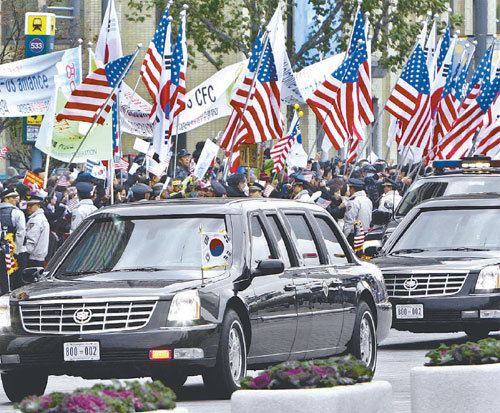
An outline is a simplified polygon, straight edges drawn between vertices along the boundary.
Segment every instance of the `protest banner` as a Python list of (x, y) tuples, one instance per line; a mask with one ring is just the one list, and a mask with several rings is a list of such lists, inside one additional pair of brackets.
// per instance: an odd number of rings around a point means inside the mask
[(25, 176), (23, 180), (23, 184), (27, 186), (33, 190), (35, 190), (43, 188), (44, 182), (43, 178), (40, 177), (31, 171), (27, 170)]

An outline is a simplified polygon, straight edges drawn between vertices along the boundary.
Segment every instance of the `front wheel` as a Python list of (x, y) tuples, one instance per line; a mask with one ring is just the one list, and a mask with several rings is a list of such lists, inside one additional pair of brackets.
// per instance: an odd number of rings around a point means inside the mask
[(376, 367), (377, 353), (377, 346), (376, 329), (372, 312), (370, 308), (366, 302), (360, 301), (357, 311), (352, 338), (348, 344), (348, 351), (363, 362), (374, 372)]
[(47, 384), (48, 377), (49, 376), (30, 371), (18, 371), (14, 372), (9, 372), (0, 374), (4, 390), (8, 398), (12, 402), (19, 402), (26, 397), (34, 395), (39, 396), (44, 394)]
[(156, 374), (152, 376), (153, 381), (158, 380), (162, 382), (166, 386), (172, 389), (176, 393), (178, 393), (187, 380), (187, 374), (173, 370), (171, 371), (167, 371)]
[(239, 389), (241, 380), (246, 374), (247, 368), (247, 353), (245, 336), (243, 327), (241, 321), (236, 312), (232, 310), (228, 310), (224, 318), (222, 327), (216, 364), (214, 368), (210, 369), (203, 374), (203, 379), (205, 386), (211, 393), (224, 398), (229, 398), (233, 392)]

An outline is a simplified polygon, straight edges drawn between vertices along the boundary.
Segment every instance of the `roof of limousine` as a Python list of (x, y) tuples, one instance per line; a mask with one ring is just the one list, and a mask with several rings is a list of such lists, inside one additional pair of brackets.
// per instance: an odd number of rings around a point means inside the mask
[(291, 200), (260, 198), (195, 198), (191, 199), (173, 199), (157, 201), (138, 202), (132, 203), (115, 205), (101, 209), (93, 215), (110, 214), (124, 216), (155, 216), (191, 214), (240, 214), (245, 211), (264, 209), (310, 209), (316, 211), (324, 211), (323, 208), (314, 204)]

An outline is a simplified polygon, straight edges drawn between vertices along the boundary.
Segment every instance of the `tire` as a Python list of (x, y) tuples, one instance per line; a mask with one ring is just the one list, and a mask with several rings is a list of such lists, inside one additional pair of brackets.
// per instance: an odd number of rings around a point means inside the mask
[(2, 373), (1, 378), (4, 390), (8, 398), (12, 402), (19, 402), (25, 398), (25, 397), (35, 395), (40, 396), (44, 394), (47, 384), (48, 376), (38, 374), (32, 371), (18, 371), (14, 372)]
[(225, 315), (222, 326), (216, 363), (215, 367), (208, 370), (203, 374), (203, 380), (205, 386), (209, 392), (218, 397), (225, 398), (229, 398), (233, 392), (241, 388), (240, 383), (241, 379), (246, 376), (247, 366), (247, 351), (244, 330), (241, 321), (236, 312), (232, 310), (228, 310)]
[(370, 308), (366, 302), (360, 301), (357, 310), (353, 333), (352, 337), (348, 344), (348, 352), (352, 354), (357, 358), (361, 360), (374, 372), (376, 368), (377, 354), (377, 346), (376, 329), (372, 312)]
[(177, 371), (168, 371), (164, 372), (158, 373), (152, 377), (153, 381), (158, 380), (162, 382), (166, 386), (172, 389), (176, 394), (180, 390), (185, 383), (187, 379), (188, 375)]
[(473, 341), (477, 341), (482, 339), (487, 338), (491, 330), (487, 328), (479, 326), (474, 326), (476, 327), (471, 327), (465, 330), (465, 332), (470, 340)]

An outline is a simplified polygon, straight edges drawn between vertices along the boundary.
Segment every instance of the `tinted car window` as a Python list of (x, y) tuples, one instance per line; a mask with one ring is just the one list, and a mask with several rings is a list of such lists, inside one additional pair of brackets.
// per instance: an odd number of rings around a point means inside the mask
[(283, 232), (284, 230), (281, 225), (277, 216), (273, 214), (268, 214), (267, 216), (270, 227), (278, 243), (278, 246), (280, 253), (282, 259), (286, 268), (291, 267), (290, 252), (283, 238)]
[(456, 248), (463, 249), (469, 248), (474, 249), (500, 249), (500, 209), (448, 209), (444, 210), (436, 210), (424, 211), (418, 215), (391, 249), (391, 252), (408, 249), (443, 250)]
[(422, 184), (416, 183), (415, 187), (407, 194), (401, 202), (398, 208), (396, 215), (400, 216), (404, 216), (416, 205), (425, 200), (429, 199), (443, 196), (447, 187), (448, 183), (440, 181), (441, 182), (428, 182), (422, 181)]
[(345, 264), (348, 262), (343, 249), (331, 225), (328, 221), (326, 217), (316, 216), (316, 219), (319, 226), (327, 249), (328, 255), (332, 264)]
[(308, 266), (320, 265), (320, 260), (316, 244), (313, 237), (304, 215), (294, 214), (285, 214), (290, 224), (292, 232), (294, 233), (297, 240), (297, 248), (304, 261), (305, 265)]
[[(135, 269), (147, 268), (150, 270), (201, 269), (201, 249), (200, 228), (205, 232), (219, 232), (227, 229), (224, 217), (194, 217), (139, 219), (120, 217), (107, 218), (94, 221), (73, 247), (67, 258), (62, 263), (57, 272), (58, 277), (70, 276), (86, 272), (131, 271)], [(205, 276), (212, 273), (207, 270)], [(224, 270), (218, 269), (219, 273)]]
[(252, 256), (252, 266), (256, 266), (260, 261), (269, 259), (273, 258), (269, 244), (269, 242), (263, 227), (261, 220), (256, 216), (252, 216), (251, 219)]

